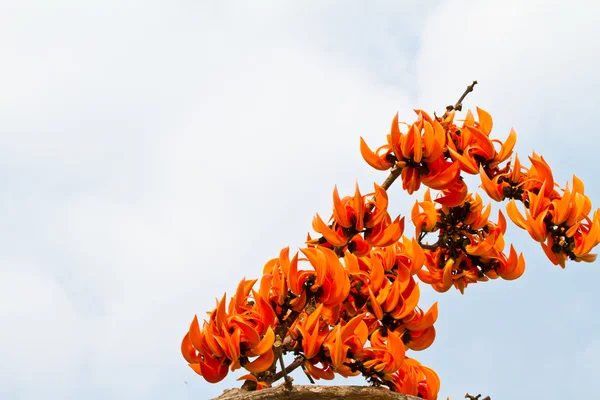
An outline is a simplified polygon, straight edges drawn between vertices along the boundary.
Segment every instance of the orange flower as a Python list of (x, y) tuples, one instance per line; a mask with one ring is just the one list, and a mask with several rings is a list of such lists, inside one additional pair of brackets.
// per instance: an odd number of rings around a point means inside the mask
[(405, 347), (402, 339), (393, 332), (388, 330), (384, 338), (381, 329), (377, 329), (372, 333), (370, 341), (372, 346), (364, 350), (368, 360), (363, 363), (364, 367), (377, 373), (390, 374), (388, 379), (391, 379), (391, 374), (395, 372), (401, 367), (405, 357)]
[(548, 210), (544, 210), (538, 213), (537, 217), (533, 217), (532, 213), (528, 210), (525, 210), (526, 218), (519, 211), (514, 200), (510, 200), (506, 208), (506, 210), (510, 218), (515, 224), (523, 229), (527, 230), (531, 237), (538, 242), (543, 242), (546, 240), (547, 232), (544, 220), (547, 214)]
[(315, 270), (315, 280), (310, 289), (314, 292), (320, 289), (322, 293), (317, 300), (326, 307), (333, 307), (338, 305), (348, 296), (350, 289), (350, 282), (348, 277), (348, 273), (340, 261), (338, 257), (332, 250), (325, 248), (305, 248), (301, 250)]
[(441, 157), (427, 164), (428, 173), (420, 178), (421, 182), (430, 188), (437, 190), (445, 190), (455, 185), (460, 175), (460, 163), (448, 161)]
[[(477, 174), (481, 167), (491, 170), (497, 169), (498, 165), (508, 159), (512, 153), (516, 140), (516, 133), (512, 129), (505, 143), (495, 140), (491, 140), (489, 137), (493, 125), (491, 116), (485, 111), (477, 107), (479, 122), (476, 122), (470, 110), (468, 110), (462, 128), (450, 130), (450, 136), (452, 140), (447, 141), (448, 150), (453, 160), (459, 162), (462, 170), (470, 174)], [(495, 151), (494, 142), (501, 144), (500, 151)]]
[(445, 143), (445, 136), (444, 129), (438, 121), (433, 120), (423, 112), (419, 112), (419, 117), (417, 121), (408, 127), (408, 132), (404, 134), (399, 130), (398, 114), (395, 115), (392, 123), (390, 135), (388, 137), (388, 144), (399, 162), (419, 164), (422, 162), (428, 163), (436, 159), (441, 156)]
[(324, 342), (323, 347), (326, 349), (331, 360), (331, 365), (336, 372), (340, 370), (344, 371), (348, 374), (349, 371), (345, 371), (344, 365), (347, 361), (347, 355), (350, 350), (354, 352), (362, 351), (364, 345), (367, 340), (368, 332), (366, 324), (363, 322), (364, 314), (360, 314), (349, 320), (343, 327), (339, 324), (332, 329)]
[(505, 196), (504, 192), (506, 188), (510, 187), (509, 183), (504, 180), (504, 176), (500, 174), (491, 179), (490, 179), (487, 174), (481, 165), (479, 173), (482, 182), (481, 186), (489, 197), (496, 201), (500, 201), (504, 200)]
[[(416, 237), (420, 236), (422, 232), (431, 232), (435, 230), (438, 219), (438, 213), (433, 202), (432, 202), (429, 188), (425, 193), (424, 200), (423, 202), (416, 201), (412, 209), (411, 217), (416, 229)], [(423, 210), (423, 212), (419, 212), (419, 208)]]
[[(393, 222), (387, 211), (388, 199), (386, 191), (375, 183), (374, 198), (370, 198), (371, 194), (362, 197), (357, 184), (353, 197), (340, 198), (336, 186), (333, 193), (334, 207), (330, 225), (325, 224), (318, 214), (313, 220), (313, 229), (322, 234), (324, 238), (330, 245), (342, 247), (347, 245), (357, 234), (362, 233), (365, 241), (371, 246), (386, 246), (398, 240), (402, 235), (404, 228), (404, 218), (396, 218)], [(320, 243), (313, 240), (311, 244)]]
[(389, 160), (390, 154), (389, 146), (387, 145), (382, 146), (374, 152), (370, 149), (362, 137), (360, 139), (360, 148), (361, 154), (365, 161), (372, 167), (379, 170), (388, 170), (393, 166), (393, 162)]
[(319, 362), (312, 363), (314, 362), (309, 359), (307, 359), (304, 363), (305, 372), (313, 378), (318, 380), (321, 379), (330, 380), (334, 379), (334, 372), (332, 368), (329, 364), (325, 363), (321, 363), (324, 367), (320, 368), (315, 365)]
[(429, 368), (422, 366), (419, 362), (414, 359), (406, 357), (405, 361), (401, 367), (393, 376), (394, 388), (397, 392), (415, 396), (428, 400), (437, 400), (440, 384), (439, 378), (435, 372)]

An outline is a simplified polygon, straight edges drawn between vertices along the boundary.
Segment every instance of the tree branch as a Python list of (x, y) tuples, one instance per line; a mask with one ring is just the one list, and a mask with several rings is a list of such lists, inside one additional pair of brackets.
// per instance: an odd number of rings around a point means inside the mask
[(286, 382), (285, 384), (288, 389), (291, 389), (292, 385), (292, 379), (287, 375), (290, 373), (300, 366), (301, 366), (304, 360), (303, 357), (297, 357), (291, 364), (285, 367), (283, 360), (283, 358), (280, 354), (280, 363), (282, 370), (273, 375), (273, 382), (274, 382), (284, 377)]
[[(479, 400), (481, 396), (481, 394), (479, 394), (475, 396), (471, 395), (467, 393), (466, 395), (465, 393), (465, 398), (468, 398), (470, 400)], [(486, 396), (485, 398), (481, 399), (482, 400), (491, 400), (490, 396)]]
[(474, 90), (474, 86), (478, 83), (475, 79), (472, 84), (468, 86), (461, 96), (455, 104), (456, 105), (450, 105), (446, 107), (448, 113), (449, 112), (455, 110), (462, 111), (462, 102), (468, 94)]

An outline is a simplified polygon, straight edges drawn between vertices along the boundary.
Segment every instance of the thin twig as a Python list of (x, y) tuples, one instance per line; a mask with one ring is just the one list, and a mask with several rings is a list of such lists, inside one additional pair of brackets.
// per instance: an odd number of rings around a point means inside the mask
[(400, 175), (403, 168), (399, 168), (394, 166), (390, 171), (390, 173), (381, 186), (383, 189), (387, 191), (387, 190)]
[(464, 92), (455, 104), (456, 105), (450, 105), (446, 107), (447, 112), (449, 112), (455, 110), (462, 111), (462, 102), (468, 94), (474, 90), (474, 86), (478, 83), (475, 79), (472, 84), (468, 86)]
[(434, 251), (439, 247), (439, 243), (435, 243), (430, 245), (428, 244), (422, 244), (419, 242), (420, 247), (425, 250), (429, 250)]
[(274, 377), (273, 381), (276, 381), (280, 379), (286, 375), (284, 374), (288, 374), (290, 373), (302, 365), (304, 361), (304, 357), (297, 357), (297, 358), (284, 369), (283, 369), (275, 374), (274, 373), (273, 379)]
[(292, 388), (292, 379), (287, 374), (286, 368), (284, 363), (282, 354), (280, 352), (279, 359), (280, 365), (283, 376), (285, 381), (284, 385), (287, 390), (291, 390)]
[[(465, 393), (465, 398), (468, 398), (470, 400), (479, 400), (481, 396), (481, 394), (479, 394), (475, 396), (471, 395), (467, 393), (466, 395)], [(481, 399), (482, 400), (491, 400), (490, 396), (486, 396), (485, 398)]]

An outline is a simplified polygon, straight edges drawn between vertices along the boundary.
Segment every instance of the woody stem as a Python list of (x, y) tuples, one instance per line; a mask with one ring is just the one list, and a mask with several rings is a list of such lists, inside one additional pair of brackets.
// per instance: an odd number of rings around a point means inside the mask
[(457, 110), (460, 111), (462, 110), (462, 102), (467, 95), (474, 90), (474, 86), (478, 83), (475, 79), (472, 84), (468, 86), (459, 99), (453, 106), (451, 105), (447, 107), (447, 111)]
[(383, 189), (387, 191), (387, 190), (400, 175), (403, 168), (399, 168), (395, 166), (390, 170), (390, 173), (381, 186)]
[(280, 352), (279, 356), (279, 360), (281, 369), (285, 382), (285, 388), (289, 390), (290, 389), (292, 388), (292, 380), (287, 374), (286, 366), (285, 366), (283, 358), (283, 356)]
[[(280, 362), (282, 366), (282, 370), (273, 375), (273, 381), (277, 381), (283, 377), (287, 377), (287, 375), (299, 367), (303, 364), (303, 357), (297, 357), (296, 359), (286, 367), (285, 368), (283, 367), (282, 358), (280, 358)], [(289, 379), (289, 377), (285, 380)]]

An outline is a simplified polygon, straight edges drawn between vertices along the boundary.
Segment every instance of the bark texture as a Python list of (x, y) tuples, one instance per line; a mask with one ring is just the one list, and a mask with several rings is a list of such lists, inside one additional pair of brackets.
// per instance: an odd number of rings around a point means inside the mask
[(227, 390), (220, 396), (212, 400), (274, 400), (278, 399), (293, 400), (336, 400), (340, 399), (349, 400), (360, 400), (364, 399), (375, 400), (422, 400), (416, 397), (404, 395), (379, 388), (360, 386), (329, 386), (307, 385), (294, 385), (292, 391), (287, 391), (282, 384), (281, 386), (251, 392), (238, 389), (233, 389)]

